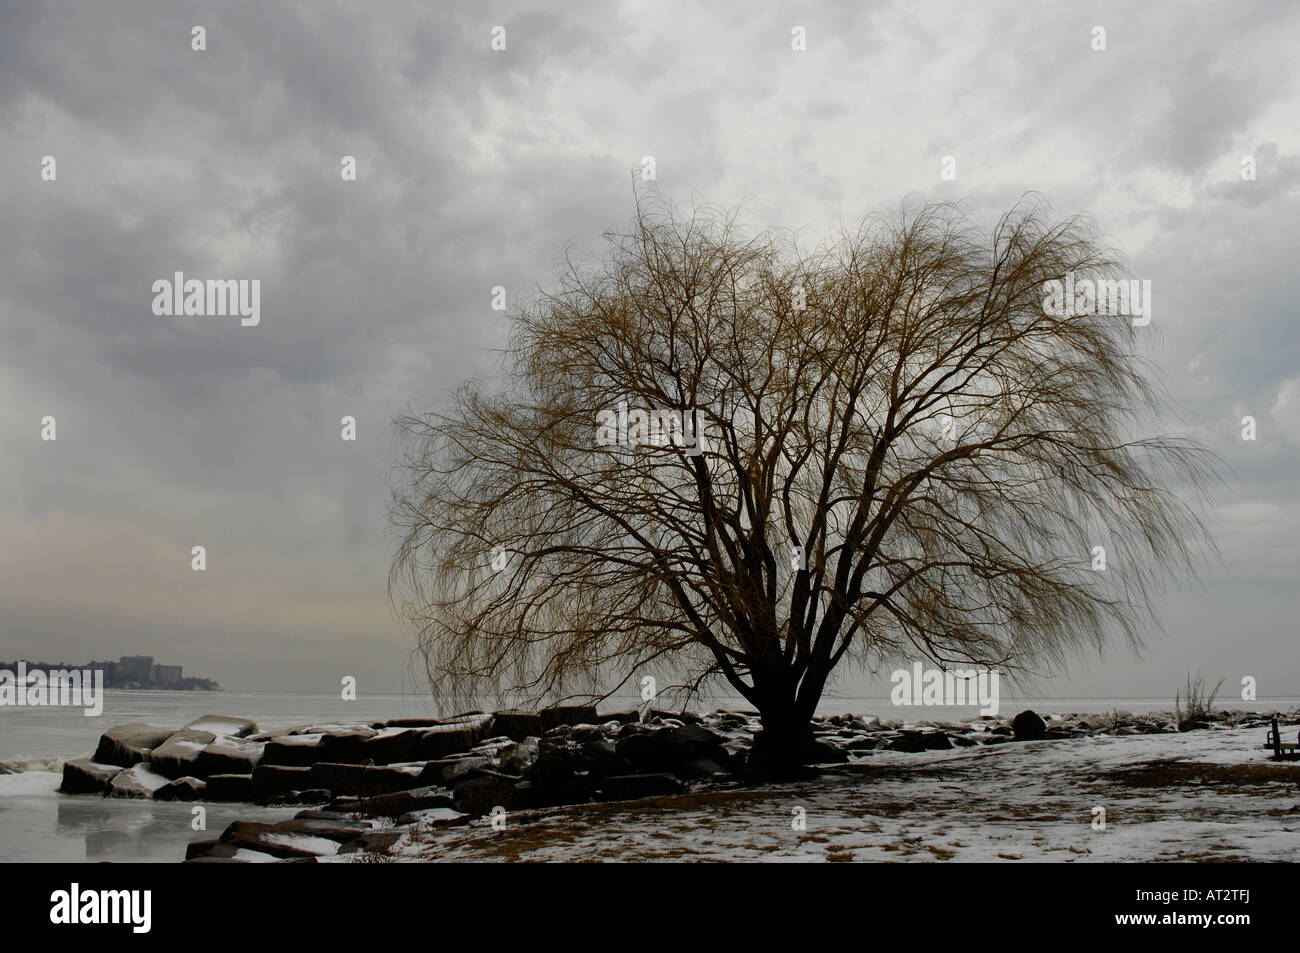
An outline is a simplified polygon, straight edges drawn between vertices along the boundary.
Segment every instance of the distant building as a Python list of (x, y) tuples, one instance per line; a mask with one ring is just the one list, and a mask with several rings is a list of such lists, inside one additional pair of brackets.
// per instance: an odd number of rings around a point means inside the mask
[(117, 670), (118, 679), (125, 682), (134, 682), (143, 684), (151, 681), (153, 676), (154, 660), (152, 656), (122, 656), (118, 663)]
[(103, 671), (105, 682), (111, 682), (117, 679), (118, 664), (114, 661), (96, 661), (92, 660), (87, 667), (93, 671)]
[(152, 671), (152, 682), (156, 688), (174, 688), (180, 683), (182, 676), (182, 665), (167, 665), (155, 664)]

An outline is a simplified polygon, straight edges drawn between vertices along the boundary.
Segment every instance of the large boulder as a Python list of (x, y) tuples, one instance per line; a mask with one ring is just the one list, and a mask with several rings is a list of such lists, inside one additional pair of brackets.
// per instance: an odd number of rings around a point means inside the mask
[(162, 744), (175, 733), (175, 729), (161, 728), (141, 723), (131, 723), (111, 728), (102, 735), (92, 761), (102, 764), (112, 764), (127, 768), (147, 760), (153, 748)]
[(538, 712), (512, 709), (495, 712), (493, 730), (498, 734), (506, 736), (517, 742), (521, 742), (530, 737), (540, 737), (546, 729), (541, 716)]
[(235, 858), (239, 852), (256, 851), (270, 858), (286, 859), (299, 856), (326, 856), (338, 850), (337, 845), (353, 842), (374, 832), (371, 823), (341, 819), (296, 819), (269, 824), (245, 821), (237, 821), (228, 826), (220, 838), (193, 842), (187, 846), (186, 860), (204, 857)]
[(382, 852), (389, 848), (404, 836), (404, 832), (400, 830), (377, 830), (364, 833), (340, 846), (339, 853), (344, 854), (358, 852)]
[[(185, 859), (192, 860), (202, 857), (213, 856), (233, 856), (236, 848), (224, 845), (217, 839), (208, 839), (200, 841), (192, 841), (187, 845)], [(221, 850), (221, 853), (215, 855), (211, 852)]]
[(448, 786), (478, 770), (492, 768), (492, 760), (484, 755), (463, 754), (426, 762), (421, 777), (424, 784)]
[(497, 755), (501, 769), (507, 773), (521, 775), (529, 769), (540, 757), (540, 751), (538, 740), (534, 737), (529, 737), (519, 743), (515, 743), (501, 750)]
[(156, 791), (168, 784), (170, 779), (153, 771), (149, 763), (143, 762), (118, 773), (109, 785), (108, 796), (116, 798), (152, 799)]
[(1047, 726), (1043, 719), (1030, 709), (1016, 715), (1012, 721), (1011, 728), (1016, 740), (1024, 741), (1041, 740), (1047, 736)]
[(220, 774), (209, 776), (206, 780), (205, 799), (214, 802), (249, 802), (253, 800), (251, 775), (245, 774)]
[(311, 733), (312, 734), (283, 735), (266, 742), (259, 765), (307, 767), (320, 760), (318, 747), (323, 735)]
[(589, 725), (599, 723), (600, 719), (595, 706), (568, 705), (570, 706), (555, 706), (541, 710), (539, 714), (544, 731), (548, 731), (558, 726), (585, 724)]
[(662, 735), (667, 743), (674, 747), (684, 749), (697, 756), (714, 753), (727, 741), (727, 737), (701, 724), (696, 723), (665, 731), (656, 732), (657, 735)]
[(366, 727), (355, 727), (325, 732), (320, 739), (318, 755), (319, 760), (333, 763), (361, 764), (372, 758), (372, 754), (367, 751), (367, 742), (379, 733), (373, 729)]
[(589, 762), (582, 749), (583, 745), (552, 737), (540, 739), (539, 755), (535, 762), (525, 770), (524, 777), (532, 786), (531, 801), (537, 806), (550, 806), (569, 803), (578, 803), (588, 800), (594, 779), (589, 772)]
[(310, 787), (329, 790), (333, 795), (354, 795), (361, 792), (363, 774), (368, 769), (365, 765), (346, 763), (318, 762), (310, 767), (309, 779)]
[(175, 732), (164, 742), (153, 749), (149, 759), (154, 771), (172, 779), (188, 776), (198, 776), (197, 762), (204, 749), (217, 738), (211, 731), (186, 728)]
[(210, 732), (215, 735), (239, 738), (244, 738), (257, 732), (257, 726), (255, 722), (245, 718), (234, 716), (209, 714), (196, 719), (185, 726), (189, 729)]
[(404, 826), (411, 825), (419, 825), (426, 828), (443, 828), (468, 825), (473, 819), (471, 815), (462, 813), (452, 808), (430, 808), (404, 814), (397, 818), (397, 823)]
[(916, 753), (925, 750), (925, 744), (921, 732), (915, 731), (904, 731), (899, 733), (898, 737), (888, 741), (885, 746), (887, 750), (898, 751), (908, 753)]
[(645, 715), (646, 721), (651, 722), (659, 721), (678, 727), (684, 724), (695, 723), (702, 723), (704, 719), (699, 715), (693, 712), (682, 711), (674, 712), (656, 708), (650, 708)]
[(953, 748), (954, 746), (947, 733), (943, 731), (931, 731), (924, 734), (923, 738), (927, 750), (947, 750)]
[[(823, 739), (814, 739), (810, 747), (808, 758), (809, 764), (820, 764), (847, 763), (849, 759), (848, 751), (839, 745)], [(931, 748), (948, 748), (952, 746), (947, 740), (947, 736), (942, 732), (935, 732), (927, 736), (927, 742)]]
[(221, 834), (220, 843), (265, 853), (284, 859), (333, 855), (338, 852), (338, 842), (328, 837), (282, 829), (277, 825), (245, 821), (235, 821)]
[(204, 799), (206, 786), (204, 781), (195, 777), (180, 777), (154, 792), (154, 799), (158, 801), (173, 801), (190, 802)]
[(688, 764), (694, 761), (710, 761), (725, 768), (731, 762), (731, 753), (723, 746), (727, 738), (702, 725), (691, 724), (678, 727), (631, 733), (620, 738), (616, 746), (617, 755), (631, 762), (639, 773), (658, 773), (666, 771), (693, 777), (700, 775), (698, 769)]
[(450, 808), (454, 806), (446, 791), (436, 787), (424, 787), (415, 789), (365, 798), (350, 798), (336, 799), (330, 806), (352, 813), (375, 817), (387, 817), (396, 818), (411, 812), (436, 808)]
[(452, 800), (457, 811), (472, 815), (488, 814), (496, 807), (511, 810), (524, 806), (527, 796), (527, 783), (506, 775), (486, 770), (460, 781), (452, 788)]
[(368, 766), (363, 768), (360, 793), (364, 796), (384, 794), (421, 787), (427, 784), (422, 778), (425, 767), (424, 763), (402, 765)]
[(417, 756), (392, 760), (434, 760), (467, 751), (488, 737), (493, 728), (494, 716), (490, 714), (462, 716), (449, 720), (443, 724), (421, 730)]
[(469, 755), (456, 759), (449, 759), (445, 762), (429, 762), (441, 765), (441, 784), (445, 787), (450, 788), (464, 779), (481, 773), (494, 771), (494, 764), (491, 759), (480, 755)]
[(946, 733), (942, 731), (923, 731), (903, 730), (899, 737), (887, 745), (888, 749), (892, 750), (915, 753), (927, 750), (946, 750), (952, 748), (953, 744)]
[(574, 777), (578, 772), (586, 770), (581, 745), (567, 742), (562, 739), (544, 738), (539, 741), (538, 757), (534, 761), (524, 772), (524, 777), (543, 787), (566, 783)]
[(633, 763), (639, 768), (659, 770), (667, 765), (667, 751), (662, 743), (655, 740), (655, 732), (635, 731), (621, 736), (616, 745), (616, 752)]
[(116, 776), (125, 769), (117, 765), (102, 764), (90, 759), (73, 759), (64, 762), (62, 782), (59, 791), (66, 794), (105, 794)]
[(255, 799), (268, 799), (276, 796), (310, 788), (310, 766), (293, 766), (260, 764), (252, 771), (252, 794)]
[(363, 753), (365, 757), (360, 760), (369, 760), (378, 765), (414, 761), (421, 758), (422, 738), (423, 731), (432, 729), (402, 728), (384, 728), (364, 742)]
[(580, 742), (580, 759), (578, 770), (584, 770), (593, 778), (633, 773), (637, 772), (637, 766), (627, 758), (620, 755), (614, 742), (604, 735), (599, 735)]
[(216, 774), (251, 774), (262, 757), (265, 744), (232, 737), (218, 737), (199, 754), (195, 764), (195, 776), (206, 777)]
[(341, 844), (352, 840), (374, 829), (373, 824), (367, 821), (357, 821), (340, 818), (334, 819), (297, 817), (290, 820), (277, 822), (274, 826), (276, 830), (288, 833), (295, 833), (328, 838)]
[(251, 735), (247, 736), (243, 740), (265, 744), (270, 741), (280, 739), (286, 737), (304, 733), (293, 729), (283, 728), (279, 728), (264, 731), (260, 731)]

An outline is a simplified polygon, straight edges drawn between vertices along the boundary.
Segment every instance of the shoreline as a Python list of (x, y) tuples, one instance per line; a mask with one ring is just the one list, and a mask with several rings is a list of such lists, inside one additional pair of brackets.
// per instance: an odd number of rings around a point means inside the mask
[[(128, 725), (108, 729), (92, 757), (63, 760), (60, 797), (161, 802), (205, 802), (258, 813), (268, 808), (301, 807), (294, 818), (273, 823), (233, 821), (215, 838), (192, 844), (186, 858), (206, 862), (324, 859), (355, 853), (362, 859), (383, 857), (433, 830), (488, 824), (507, 815), (527, 817), (536, 812), (602, 810), (592, 805), (688, 801), (724, 792), (757, 792), (768, 782), (747, 772), (748, 754), (760, 724), (751, 711), (722, 709), (707, 713), (648, 711), (599, 712), (583, 705), (541, 710), (466, 713), (449, 719), (402, 718), (364, 723), (311, 724), (263, 732), (250, 720), (236, 716), (204, 716), (181, 728)], [(1041, 747), (1032, 742), (1076, 741), (1088, 746), (1131, 738), (1159, 745), (1162, 734), (1176, 747), (1194, 734), (1233, 734), (1249, 740), (1251, 758), (1265, 762), (1264, 730), (1274, 716), (1293, 733), (1300, 710), (1261, 712), (1224, 709), (1178, 726), (1169, 712), (1035, 713), (962, 719), (896, 718), (842, 714), (813, 719), (817, 767), (794, 784), (820, 790), (821, 778), (878, 764), (952, 758), (955, 768), (965, 755)]]
[[(1179, 733), (1171, 708), (1137, 712), (1117, 707), (1108, 712), (1085, 712), (1071, 711), (1043, 712), (1027, 709), (1043, 718), (1050, 738), (1081, 737), (1113, 731), (1120, 735)], [(813, 720), (815, 734), (856, 727), (873, 732), (943, 731), (950, 736), (966, 734), (972, 725), (1010, 725), (1014, 719), (1001, 715), (960, 718), (881, 718), (878, 714), (844, 713), (816, 716)], [(1300, 720), (1300, 706), (1288, 709), (1215, 709), (1206, 721), (1188, 730), (1220, 725), (1260, 727), (1268, 724), (1270, 718)], [(0, 759), (0, 774), (37, 770), (61, 771), (65, 762), (93, 757), (94, 748), (87, 748), (77, 755), (24, 754)], [(652, 708), (652, 718), (701, 723), (720, 716), (741, 716), (756, 720), (759, 714), (751, 708), (717, 708), (707, 712), (692, 710), (677, 712)], [(303, 722), (270, 731), (263, 734), (305, 734), (316, 728), (332, 729), (411, 721), (427, 721), (432, 726), (440, 721), (435, 718), (422, 719), (406, 717), (363, 722)], [(625, 723), (638, 711), (628, 709), (598, 714), (597, 720), (608, 719)], [(448, 721), (485, 712), (473, 711), (441, 720)], [(151, 694), (161, 694), (172, 690), (139, 690)], [(286, 693), (266, 693), (276, 697)]]

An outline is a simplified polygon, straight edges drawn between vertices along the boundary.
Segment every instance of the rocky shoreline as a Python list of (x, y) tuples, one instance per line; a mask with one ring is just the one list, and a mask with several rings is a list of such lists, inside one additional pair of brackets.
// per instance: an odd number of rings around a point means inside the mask
[[(382, 856), (413, 823), (428, 827), (464, 824), (500, 812), (671, 795), (708, 786), (743, 784), (754, 737), (760, 727), (756, 712), (723, 710), (705, 714), (653, 710), (600, 713), (588, 706), (563, 706), (534, 711), (471, 712), (446, 719), (400, 719), (362, 724), (313, 725), (262, 733), (246, 718), (208, 715), (178, 729), (138, 724), (116, 726), (103, 734), (93, 757), (64, 762), (62, 794), (176, 801), (241, 802), (271, 806), (303, 805), (296, 818), (275, 824), (235, 821), (218, 838), (191, 843), (185, 859), (197, 862), (302, 861), (359, 851), (359, 859)], [(840, 764), (865, 760), (878, 751), (914, 752), (1099, 735), (1142, 735), (1206, 729), (1267, 727), (1273, 714), (1225, 710), (1179, 724), (1168, 712), (1040, 716), (1030, 710), (1009, 718), (983, 716), (959, 723), (890, 720), (846, 714), (814, 719), (818, 763)], [(1296, 713), (1277, 716), (1294, 723)]]

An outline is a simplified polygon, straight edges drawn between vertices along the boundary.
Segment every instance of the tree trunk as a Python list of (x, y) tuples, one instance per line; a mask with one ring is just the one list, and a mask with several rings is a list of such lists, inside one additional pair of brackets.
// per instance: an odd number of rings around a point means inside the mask
[(749, 760), (749, 772), (755, 776), (777, 778), (798, 776), (807, 772), (806, 766), (813, 754), (813, 736), (809, 714), (803, 712), (793, 699), (774, 699), (760, 706), (761, 730), (756, 736)]

